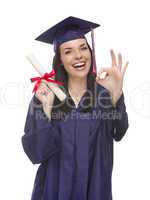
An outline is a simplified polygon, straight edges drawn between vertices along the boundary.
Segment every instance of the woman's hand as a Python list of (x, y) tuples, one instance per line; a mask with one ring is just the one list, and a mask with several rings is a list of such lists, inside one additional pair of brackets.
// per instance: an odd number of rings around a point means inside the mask
[(45, 113), (48, 117), (50, 120), (51, 116), (51, 112), (54, 100), (55, 95), (54, 94), (47, 85), (47, 81), (43, 80), (41, 81), (43, 82), (41, 82), (39, 87), (35, 94), (35, 95), (41, 102), (43, 106), (43, 109)]
[[(122, 66), (122, 55), (120, 54), (118, 54), (118, 63), (117, 63), (115, 54), (114, 53), (112, 49), (110, 52), (111, 55), (112, 65), (110, 68), (102, 68), (98, 73), (96, 78), (96, 82), (106, 88), (110, 93), (112, 100), (113, 105), (115, 106), (117, 102), (122, 94), (123, 82), (124, 75), (128, 65), (128, 63), (127, 61), (123, 67)], [(105, 76), (103, 79), (101, 76), (103, 72), (105, 72)]]

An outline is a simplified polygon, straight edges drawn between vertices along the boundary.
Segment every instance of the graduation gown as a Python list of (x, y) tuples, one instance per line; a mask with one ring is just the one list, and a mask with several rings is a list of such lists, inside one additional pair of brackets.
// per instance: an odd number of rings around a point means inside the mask
[(67, 114), (60, 119), (55, 116), (51, 121), (45, 116), (38, 99), (34, 96), (31, 101), (28, 112), (25, 125), (25, 133), (22, 137), (22, 144), (25, 152), (33, 164), (40, 164), (35, 179), (31, 200), (112, 200), (111, 180), (113, 164), (113, 140), (120, 141), (124, 135), (128, 127), (128, 118), (124, 101), (124, 95), (121, 96), (117, 103), (115, 109), (112, 105), (108, 90), (97, 84), (96, 87), (97, 94), (96, 96), (97, 102), (95, 106), (90, 108), (86, 108), (83, 106), (85, 101), (87, 101), (87, 93), (83, 95), (77, 108), (75, 107), (74, 102), (71, 110), (66, 102), (62, 107)]

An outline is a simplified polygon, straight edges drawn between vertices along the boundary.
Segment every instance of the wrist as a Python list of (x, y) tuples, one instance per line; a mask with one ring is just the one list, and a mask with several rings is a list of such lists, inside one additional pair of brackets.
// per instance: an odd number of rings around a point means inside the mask
[(43, 106), (43, 110), (46, 115), (50, 120), (51, 118), (51, 111), (52, 107), (46, 103), (44, 103)]
[(119, 99), (123, 93), (123, 90), (122, 89), (118, 91), (111, 95), (112, 101), (113, 106), (115, 107)]

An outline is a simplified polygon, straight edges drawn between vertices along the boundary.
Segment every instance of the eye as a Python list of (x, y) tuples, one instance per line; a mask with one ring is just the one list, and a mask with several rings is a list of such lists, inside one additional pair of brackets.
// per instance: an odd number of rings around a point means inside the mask
[(69, 50), (67, 51), (65, 51), (65, 53), (66, 55), (72, 52)]
[(88, 48), (86, 46), (84, 47), (80, 48), (83, 50), (87, 50)]

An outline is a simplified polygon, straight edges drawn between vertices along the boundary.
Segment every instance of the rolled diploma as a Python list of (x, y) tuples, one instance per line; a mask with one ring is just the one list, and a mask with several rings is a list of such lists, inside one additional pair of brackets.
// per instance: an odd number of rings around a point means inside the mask
[[(31, 63), (37, 72), (42, 76), (45, 74), (45, 70), (44, 69), (33, 54), (30, 54), (26, 56), (27, 60)], [(57, 83), (47, 82), (48, 87), (50, 88), (59, 99), (60, 101), (64, 101), (65, 97), (66, 99), (66, 94), (55, 84)]]

